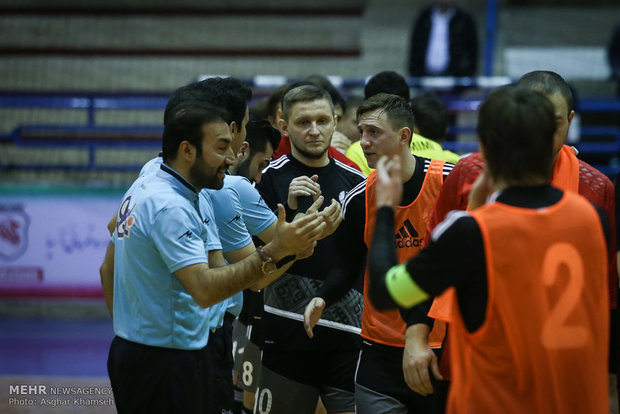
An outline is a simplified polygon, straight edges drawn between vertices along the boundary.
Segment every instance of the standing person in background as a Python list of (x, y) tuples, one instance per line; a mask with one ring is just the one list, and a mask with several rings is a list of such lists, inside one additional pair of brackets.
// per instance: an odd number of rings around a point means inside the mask
[(315, 74), (315, 75), (308, 76), (305, 80), (322, 88), (328, 92), (331, 98), (334, 105), (334, 112), (340, 121), (346, 109), (346, 103), (340, 92), (337, 89), (326, 76), (320, 75)]
[[(397, 95), (409, 100), (410, 94), (409, 88), (404, 77), (393, 71), (384, 71), (375, 75), (368, 80), (365, 89), (365, 100), (379, 93), (385, 93)], [(410, 149), (413, 154), (422, 157), (453, 162), (455, 157), (450, 154), (446, 154), (439, 143), (413, 132)], [(373, 169), (369, 167), (360, 141), (356, 141), (350, 146), (345, 153), (346, 156), (358, 165), (363, 173), (367, 176)]]
[(606, 212), (572, 191), (563, 191), (550, 185), (555, 156), (554, 137), (557, 122), (553, 104), (542, 94), (532, 90), (510, 86), (493, 91), (480, 107), (477, 130), (486, 168), (475, 183), (470, 195), (470, 212), (454, 212), (433, 231), (431, 243), (407, 263), (398, 264), (393, 238), (394, 212), (402, 193), (400, 166), (396, 158), (386, 163), (385, 157), (379, 163), (376, 195), (377, 221), (369, 258), (370, 280), (370, 299), (377, 308), (410, 307), (453, 287), (450, 359), (453, 366), (453, 382), (448, 399), (447, 413), (522, 413), (609, 414), (607, 363), (609, 338), (607, 270), (610, 235)]
[(365, 99), (360, 96), (350, 96), (346, 101), (346, 109), (341, 119), (338, 120), (336, 130), (345, 135), (350, 141), (352, 143), (359, 141), (360, 137), (357, 127), (356, 111), (359, 106)]
[(289, 84), (283, 84), (276, 88), (267, 99), (266, 109), (267, 115), (267, 119), (270, 123), (273, 128), (279, 130), (279, 126), (278, 123), (282, 106), (282, 99), (285, 93), (290, 89), (291, 85)]
[(414, 77), (435, 76), (471, 77), (476, 75), (478, 60), (478, 38), (476, 25), (472, 16), (467, 12), (455, 6), (455, 0), (435, 0), (433, 4), (422, 11), (414, 24), (410, 43), (409, 70), (410, 75)]
[[(414, 97), (411, 101), (412, 111), (415, 118), (415, 122), (414, 133), (438, 143), (442, 148), (449, 126), (448, 116), (444, 105), (434, 93), (424, 93)], [(460, 158), (458, 154), (444, 149), (440, 159), (456, 164)], [(420, 151), (424, 148), (419, 148), (412, 144), (412, 152)]]
[(364, 89), (365, 100), (379, 93), (385, 93), (397, 95), (409, 100), (410, 98), (410, 88), (403, 76), (393, 71), (382, 71), (372, 76), (367, 82)]
[(608, 59), (611, 71), (612, 79), (616, 79), (617, 87), (616, 97), (620, 100), (620, 22), (618, 22), (615, 27), (613, 31), (612, 36), (608, 48)]

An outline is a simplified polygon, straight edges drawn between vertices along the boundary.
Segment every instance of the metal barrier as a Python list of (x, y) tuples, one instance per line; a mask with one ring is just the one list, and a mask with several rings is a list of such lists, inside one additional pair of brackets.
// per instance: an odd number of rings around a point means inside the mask
[[(19, 125), (10, 133), (0, 137), (2, 141), (19, 147), (58, 148), (85, 148), (89, 150), (88, 164), (75, 165), (17, 164), (13, 163), (9, 165), (0, 161), (0, 170), (13, 169), (87, 169), (111, 171), (131, 171), (141, 168), (136, 165), (104, 165), (96, 162), (96, 150), (104, 148), (152, 148), (156, 151), (161, 145), (161, 125), (143, 126), (121, 125), (97, 125), (97, 112), (108, 110), (163, 110), (170, 94), (166, 93), (44, 93), (17, 92), (13, 93), (0, 93), (0, 108), (65, 109), (87, 110), (87, 124), (53, 125)], [(473, 87), (481, 92), (479, 97), (463, 97), (456, 95), (442, 95), (448, 111), (454, 113), (476, 111), (482, 100), (486, 90), (503, 84), (510, 83), (510, 79), (501, 77), (475, 78), (408, 78), (409, 85), (429, 89), (448, 90), (455, 87)], [(585, 125), (580, 128), (581, 142), (575, 145), (583, 155), (594, 154), (608, 158), (608, 164), (594, 165), (608, 175), (615, 175), (620, 169), (620, 122), (615, 125)], [(582, 114), (605, 112), (617, 113), (620, 120), (620, 100), (608, 99), (580, 99), (577, 104), (577, 111)], [(280, 84), (295, 80), (281, 77), (258, 76), (244, 81), (258, 91), (265, 91)], [(461, 153), (478, 150), (476, 142), (462, 142), (457, 140), (445, 142), (445, 148)], [(365, 79), (350, 79), (329, 77), (336, 86), (346, 90), (365, 85)], [(475, 126), (452, 125), (449, 132), (454, 135), (475, 133)]]

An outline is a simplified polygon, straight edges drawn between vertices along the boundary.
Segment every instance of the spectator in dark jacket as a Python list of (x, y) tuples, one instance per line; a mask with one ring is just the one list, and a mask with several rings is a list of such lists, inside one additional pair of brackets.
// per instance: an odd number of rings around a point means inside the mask
[(608, 49), (608, 58), (610, 66), (612, 78), (616, 80), (617, 84), (617, 96), (620, 97), (620, 22), (615, 26), (610, 43)]
[(418, 17), (414, 26), (410, 45), (409, 70), (411, 76), (447, 76), (464, 77), (475, 76), (478, 62), (478, 39), (476, 25), (472, 16), (467, 12), (456, 7), (453, 0), (435, 0), (432, 5), (423, 10)]

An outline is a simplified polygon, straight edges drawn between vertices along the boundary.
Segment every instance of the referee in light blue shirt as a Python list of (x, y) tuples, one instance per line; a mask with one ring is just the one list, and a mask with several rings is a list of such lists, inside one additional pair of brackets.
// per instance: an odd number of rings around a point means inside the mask
[[(114, 273), (114, 329), (116, 336), (111, 347), (108, 367), (119, 412), (135, 412), (146, 406), (155, 411), (182, 412), (200, 412), (208, 404), (204, 400), (206, 377), (204, 354), (199, 351), (207, 345), (209, 329), (209, 308), (203, 308), (197, 303), (174, 274), (177, 270), (198, 263), (208, 263), (206, 252), (210, 238), (206, 225), (209, 220), (203, 213), (210, 206), (202, 200), (193, 184), (169, 165), (162, 164), (152, 167), (153, 172), (142, 175), (127, 191), (119, 208), (116, 229), (112, 238), (115, 250)], [(214, 113), (203, 112), (198, 118), (217, 126), (217, 122), (227, 125)], [(181, 116), (177, 123), (187, 121)], [(165, 392), (159, 392), (167, 386), (171, 387)], [(175, 126), (174, 120), (169, 130)]]
[(184, 107), (180, 106), (165, 126), (163, 140), (164, 163), (156, 173), (139, 177), (125, 194), (119, 207), (113, 239), (114, 250), (108, 249), (102, 270), (102, 282), (105, 277), (103, 269), (114, 268), (114, 329), (116, 336), (111, 345), (108, 361), (108, 369), (118, 412), (147, 412), (202, 413), (207, 405), (204, 392), (207, 375), (202, 349), (207, 344), (208, 326), (206, 308), (267, 277), (275, 262), (310, 248), (323, 229), (322, 219), (315, 214), (291, 224), (279, 224), (275, 240), (237, 264), (213, 269), (209, 267), (205, 246), (209, 237), (198, 192), (203, 188), (221, 188), (224, 173), (234, 161), (230, 130), (220, 109), (203, 106), (197, 108), (189, 103)]

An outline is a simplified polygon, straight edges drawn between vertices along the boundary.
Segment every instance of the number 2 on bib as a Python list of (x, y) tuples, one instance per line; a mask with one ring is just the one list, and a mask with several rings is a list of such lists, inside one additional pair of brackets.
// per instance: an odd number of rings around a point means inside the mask
[(569, 324), (568, 319), (579, 304), (585, 281), (584, 268), (582, 257), (573, 245), (566, 243), (555, 243), (549, 247), (545, 255), (543, 263), (543, 280), (546, 287), (557, 283), (561, 268), (565, 266), (568, 271), (568, 283), (565, 289), (561, 294), (556, 304), (551, 308), (550, 313), (543, 326), (541, 337), (542, 344), (549, 349), (581, 348), (588, 340), (589, 335), (585, 327), (573, 324)]

